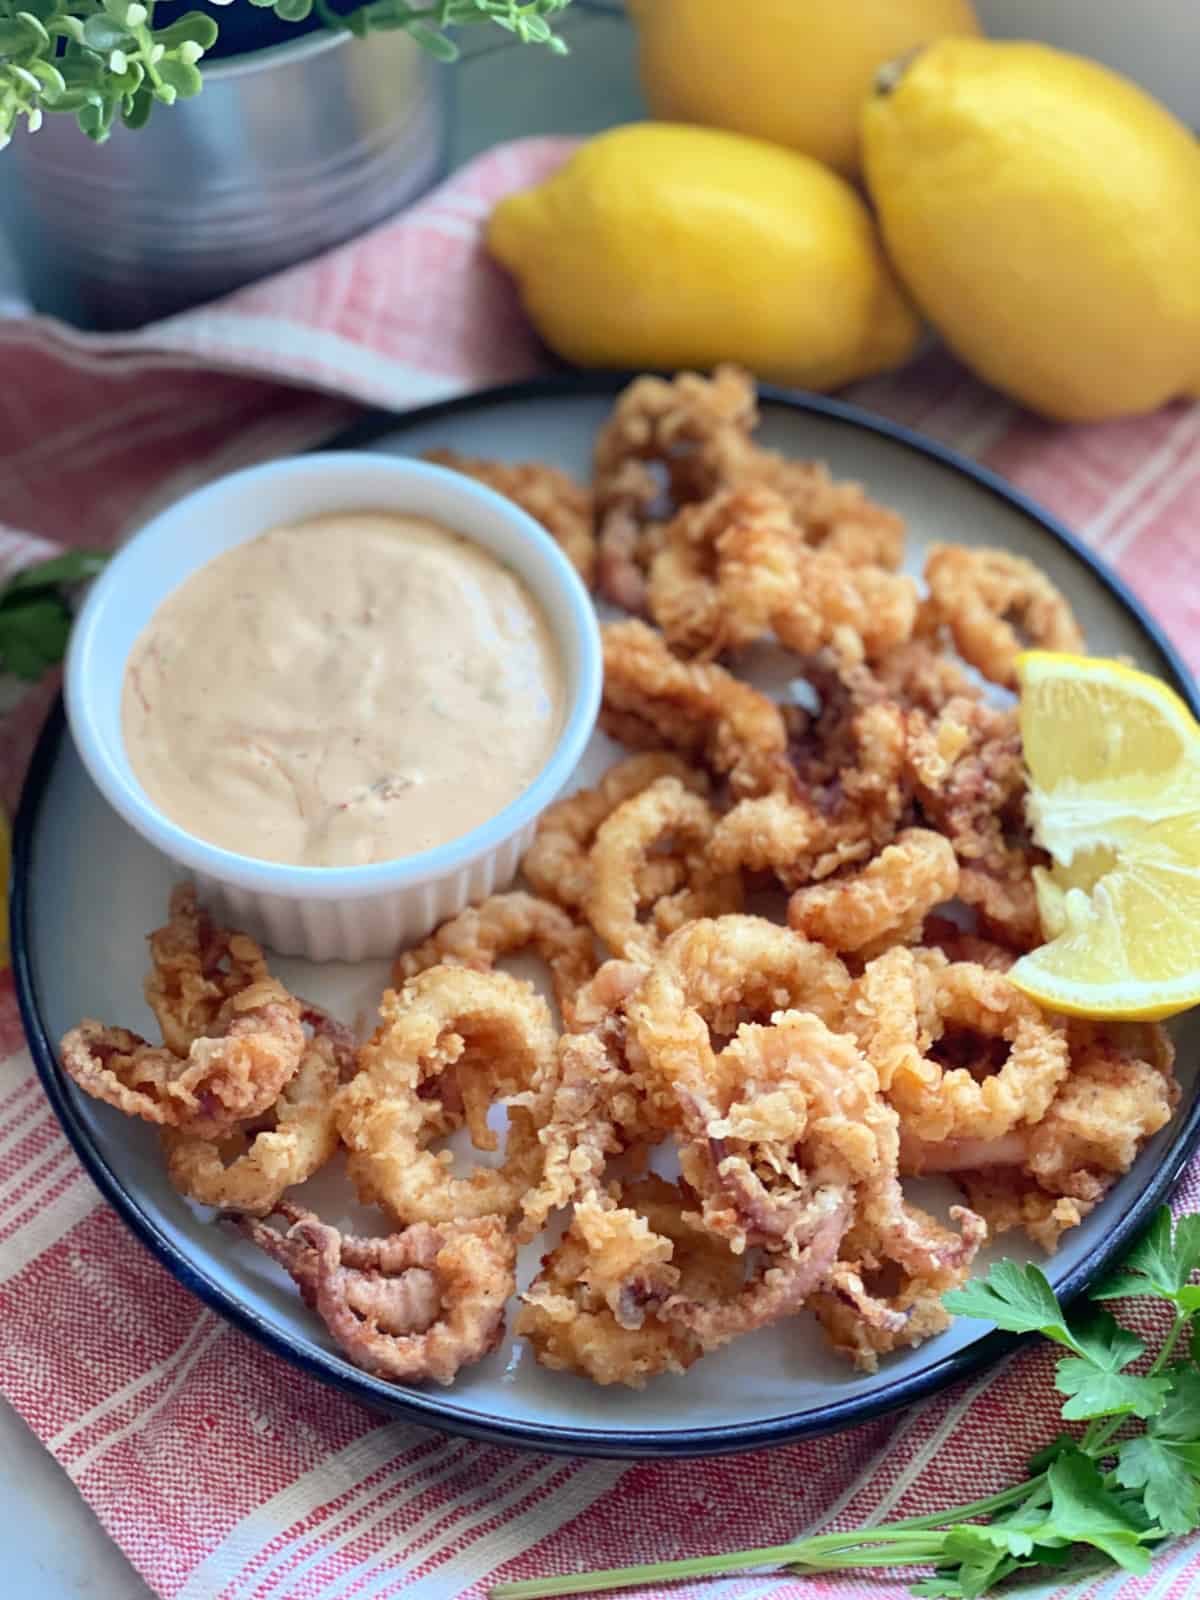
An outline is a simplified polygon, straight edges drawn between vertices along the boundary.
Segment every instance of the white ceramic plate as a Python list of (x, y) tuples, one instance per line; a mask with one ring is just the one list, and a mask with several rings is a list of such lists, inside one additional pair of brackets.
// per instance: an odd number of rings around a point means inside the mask
[[(153, 1023), (141, 997), (146, 933), (161, 921), (174, 869), (124, 825), (93, 788), (56, 714), (47, 727), (27, 784), (15, 841), (12, 945), (19, 992), (39, 1071), (64, 1126), (93, 1177), (130, 1226), (179, 1279), (224, 1315), (285, 1356), (361, 1401), (443, 1429), (548, 1450), (615, 1456), (697, 1455), (746, 1449), (840, 1428), (913, 1401), (1001, 1355), (1009, 1342), (966, 1319), (937, 1339), (887, 1360), (877, 1375), (858, 1375), (829, 1352), (815, 1326), (803, 1317), (750, 1336), (704, 1359), (687, 1376), (662, 1378), (638, 1394), (538, 1368), (528, 1348), (511, 1340), (446, 1390), (398, 1388), (370, 1379), (342, 1359), (281, 1271), (170, 1188), (153, 1130), (79, 1094), (58, 1069), (52, 1042), (83, 1015), (97, 1016), (150, 1032)], [(1126, 592), (1042, 513), (966, 462), (902, 430), (833, 402), (776, 396), (765, 402), (761, 439), (795, 456), (824, 458), (837, 475), (857, 479), (910, 522), (909, 565), (919, 572), (924, 545), (939, 539), (1002, 546), (1035, 559), (1071, 598), (1096, 652), (1126, 655), (1171, 681), (1195, 704), (1194, 692), (1169, 647)], [(499, 459), (539, 458), (585, 475), (592, 439), (618, 385), (616, 378), (550, 379), (365, 424), (335, 444), (411, 454), (436, 444)], [(1196, 1076), (1199, 1013), (1176, 1026), (1183, 1097), (1178, 1115), (1084, 1225), (1070, 1232), (1047, 1270), (1061, 1294), (1076, 1294), (1128, 1244), (1176, 1179), (1200, 1129)], [(277, 969), (299, 991), (368, 1028), (387, 974), (384, 963), (319, 968), (281, 960)], [(363, 1222), (337, 1169), (321, 1174), (304, 1192), (331, 1221)], [(598, 734), (577, 779), (590, 782), (617, 751)], [(522, 1282), (536, 1269), (536, 1248), (522, 1261)], [(998, 1253), (1025, 1254), (1010, 1234)]]

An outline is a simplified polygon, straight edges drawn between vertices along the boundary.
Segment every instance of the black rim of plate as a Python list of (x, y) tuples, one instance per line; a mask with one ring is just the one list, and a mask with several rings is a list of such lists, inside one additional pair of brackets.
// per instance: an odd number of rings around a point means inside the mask
[[(371, 1378), (330, 1351), (300, 1347), (177, 1248), (130, 1193), (96, 1144), (78, 1109), (41, 1016), (29, 937), (35, 838), (42, 802), (65, 734), (62, 700), (54, 707), (41, 734), (24, 787), (14, 829), (11, 904), (12, 963), (19, 1005), (38, 1074), (67, 1136), (92, 1180), (134, 1233), (183, 1286), (234, 1325), (298, 1367), (367, 1406), (443, 1431), (492, 1442), (557, 1453), (625, 1459), (709, 1456), (780, 1445), (838, 1431), (906, 1407), (993, 1364), (1016, 1348), (1016, 1338), (993, 1332), (882, 1389), (810, 1411), (742, 1423), (658, 1432), (624, 1428), (559, 1427), (504, 1419), (456, 1402), (452, 1394), (403, 1389)], [(1130, 590), (1060, 523), (993, 473), (940, 444), (844, 402), (760, 386), (764, 405), (837, 421), (888, 439), (943, 465), (1008, 503), (1066, 548), (1120, 602), (1161, 654), (1175, 687), (1199, 716), (1200, 695), (1178, 653)], [(551, 398), (612, 397), (633, 374), (561, 374), (493, 388), (401, 413), (374, 412), (320, 448), (357, 449), (409, 428), (482, 410)], [(1060, 1282), (1058, 1293), (1065, 1302), (1077, 1296), (1123, 1252), (1172, 1190), (1200, 1135), (1200, 1093), (1198, 1089), (1157, 1170), (1125, 1214), (1114, 1221), (1099, 1247)]]

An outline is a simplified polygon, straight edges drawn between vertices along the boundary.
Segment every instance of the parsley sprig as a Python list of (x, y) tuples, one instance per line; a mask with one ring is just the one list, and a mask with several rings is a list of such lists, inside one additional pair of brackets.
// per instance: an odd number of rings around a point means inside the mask
[[(1164, 1207), (1120, 1270), (1091, 1293), (1092, 1304), (1079, 1316), (1067, 1315), (1039, 1267), (1001, 1261), (986, 1276), (944, 1296), (947, 1309), (1018, 1334), (1037, 1333), (1065, 1349), (1055, 1368), (1064, 1421), (1087, 1426), (1060, 1434), (1030, 1462), (1027, 1480), (992, 1496), (939, 1513), (857, 1530), (816, 1535), (784, 1545), (714, 1556), (501, 1584), (491, 1590), (492, 1600), (516, 1600), (635, 1587), (759, 1568), (783, 1569), (799, 1575), (883, 1567), (933, 1567), (933, 1573), (913, 1586), (914, 1595), (960, 1600), (981, 1596), (1020, 1568), (1060, 1568), (1090, 1550), (1135, 1574), (1147, 1572), (1157, 1543), (1200, 1526), (1200, 1337), (1192, 1331), (1192, 1317), (1200, 1307), (1200, 1286), (1190, 1281), (1200, 1265), (1200, 1216), (1185, 1217), (1174, 1227)], [(1142, 1337), (1117, 1321), (1101, 1302), (1130, 1296), (1168, 1303), (1172, 1321), (1151, 1360)]]
[[(192, 11), (156, 27), (156, 0), (0, 0), (0, 150), (9, 143), (19, 118), (24, 117), (31, 132), (39, 129), (45, 112), (73, 113), (82, 131), (99, 143), (108, 138), (117, 119), (133, 129), (145, 125), (156, 102), (167, 106), (202, 92), (201, 60), (219, 38), (218, 23), (206, 12)], [(403, 0), (368, 0), (342, 17), (324, 0), (248, 0), (253, 5), (272, 10), (284, 22), (301, 23), (315, 12), (326, 25), (362, 36), (372, 31), (404, 29), (441, 60), (454, 60), (459, 53), (451, 30), (473, 23), (493, 24), (526, 44), (540, 45), (562, 55), (567, 47), (550, 22), (571, 0), (434, 0), (426, 5)]]
[(102, 552), (74, 550), (22, 570), (0, 586), (0, 669), (22, 679), (35, 680), (49, 667), (62, 660), (70, 630), (71, 614), (67, 598), (72, 587), (98, 574), (108, 557)]

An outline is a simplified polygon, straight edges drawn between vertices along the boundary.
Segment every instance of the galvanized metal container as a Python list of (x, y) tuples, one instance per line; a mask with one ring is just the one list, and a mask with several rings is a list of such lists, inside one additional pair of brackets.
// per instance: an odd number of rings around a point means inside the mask
[(136, 132), (117, 126), (108, 144), (95, 146), (68, 117), (48, 117), (38, 134), (18, 136), (0, 159), (0, 216), (36, 307), (95, 328), (129, 328), (204, 301), (312, 256), (378, 223), (418, 196), (444, 173), (447, 155), (449, 75), (403, 32), (381, 33), (364, 40), (321, 30), (285, 44), (207, 65), (203, 92), (193, 100), (155, 109), (149, 126)]

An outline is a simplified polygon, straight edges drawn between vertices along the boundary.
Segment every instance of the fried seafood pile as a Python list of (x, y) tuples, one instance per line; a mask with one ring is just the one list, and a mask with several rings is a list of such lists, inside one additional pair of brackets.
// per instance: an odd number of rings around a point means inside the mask
[[(364, 1044), (274, 980), (252, 940), (213, 928), (185, 887), (152, 942), (147, 995), (164, 1043), (86, 1021), (63, 1039), (62, 1063), (84, 1090), (160, 1126), (172, 1182), (188, 1197), (221, 1210), (286, 1272), (350, 1359), (386, 1379), (446, 1381), (497, 1346), (516, 1284), (518, 1246), (539, 1240), (542, 1262), (519, 1296), (513, 1326), (545, 1366), (636, 1387), (760, 1327), (811, 1313), (835, 1349), (863, 1368), (946, 1327), (941, 1295), (965, 1277), (986, 1235), (1018, 1227), (1048, 1251), (1092, 1209), (1175, 1107), (1171, 1042), (1158, 1024), (1103, 1025), (1046, 1015), (1007, 980), (1012, 960), (1040, 940), (1013, 687), (1015, 654), (1027, 643), (1081, 650), (1083, 639), (1064, 599), (1035, 567), (1005, 552), (938, 546), (928, 556), (925, 590), (900, 573), (902, 521), (817, 465), (786, 460), (754, 443), (755, 391), (738, 370), (638, 380), (621, 397), (597, 441), (590, 493), (552, 469), (438, 457), (510, 494), (542, 521), (608, 601), (635, 615), (605, 624), (604, 730), (631, 751), (597, 783), (550, 808), (522, 865), (526, 889), (490, 897), (397, 958), (375, 1032)], [(287, 1195), (341, 1148), (358, 1201), (375, 1208), (392, 1232), (365, 1239), (338, 1230)], [(785, 653), (798, 695), (779, 704), (736, 674), (742, 652), (766, 642)], [(939, 1221), (908, 1198), (905, 1179), (948, 1174), (965, 1200)], [(496, 963), (528, 949), (544, 963), (557, 1008)], [(444, 1145), (461, 1128), (473, 1152), (465, 1167)]]

